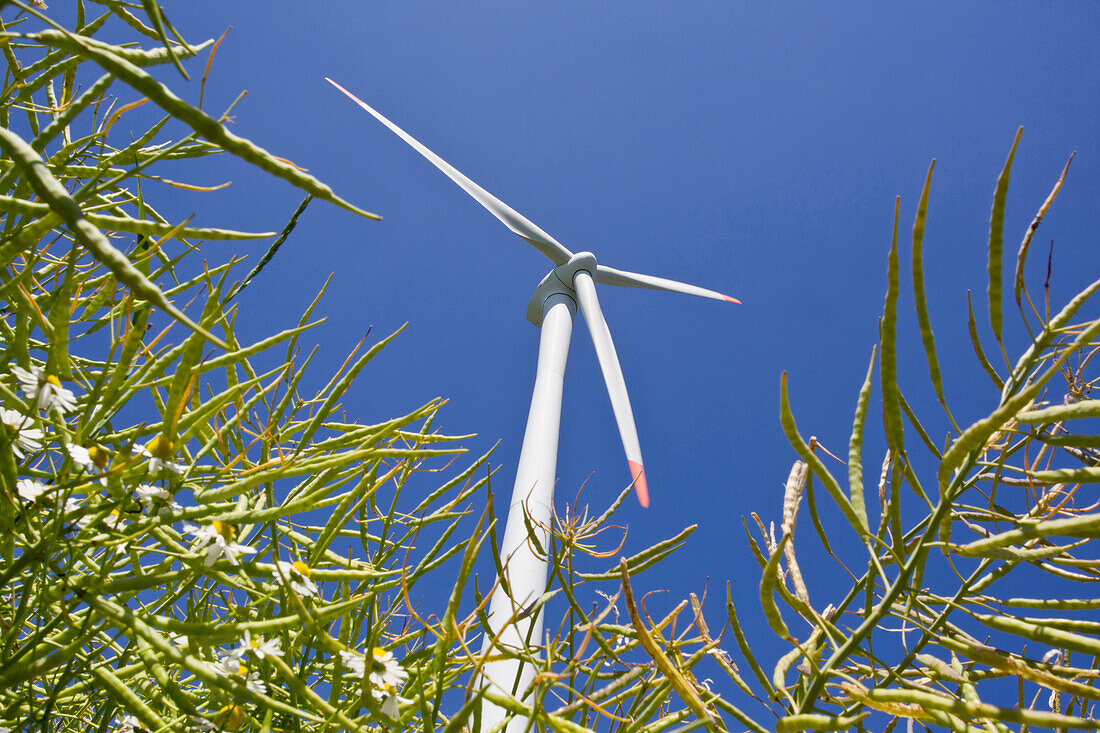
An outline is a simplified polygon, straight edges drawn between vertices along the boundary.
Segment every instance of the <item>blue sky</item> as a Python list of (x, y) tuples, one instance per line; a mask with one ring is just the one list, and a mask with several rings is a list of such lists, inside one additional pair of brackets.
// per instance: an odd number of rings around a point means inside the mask
[[(927, 289), (949, 398), (960, 421), (969, 423), (991, 410), (997, 397), (973, 356), (966, 333), (966, 289), (984, 325), (988, 220), (993, 187), (1018, 125), (1025, 126), (1008, 201), (1006, 245), (1010, 254), (1071, 153), (1078, 153), (1061, 196), (1040, 230), (1028, 274), (1038, 293), (1048, 242), (1055, 239), (1052, 301), (1057, 307), (1100, 271), (1095, 235), (1099, 228), (1100, 135), (1097, 130), (1100, 6), (1090, 3), (622, 3), (272, 3), (205, 3), (202, 14), (176, 9), (171, 20), (193, 41), (233, 28), (215, 60), (205, 106), (221, 110), (244, 88), (250, 93), (235, 110), (236, 130), (330, 183), (339, 194), (385, 218), (374, 223), (315, 202), (283, 250), (240, 299), (243, 334), (254, 338), (291, 325), (330, 273), (336, 273), (320, 310), (329, 320), (313, 336), (323, 345), (317, 380), (333, 369), (368, 327), (378, 339), (409, 320), (410, 328), (365, 371), (345, 403), (349, 416), (370, 423), (403, 413), (437, 395), (451, 399), (436, 424), (446, 433), (478, 433), (467, 447), (481, 453), (498, 440), (496, 494), (508, 497), (528, 407), (539, 333), (523, 318), (528, 297), (551, 265), (398, 139), (322, 81), (330, 75), (574, 251), (590, 250), (606, 265), (692, 282), (737, 296), (742, 307), (640, 290), (602, 288), (599, 295), (631, 390), (653, 505), (624, 507), (628, 554), (694, 523), (700, 526), (687, 547), (643, 582), (646, 589), (668, 588), (667, 605), (709, 584), (715, 598), (730, 579), (747, 628), (769, 659), (777, 649), (756, 600), (759, 571), (747, 550), (740, 519), (752, 512), (777, 521), (785, 479), (794, 458), (777, 421), (780, 372), (787, 370), (800, 429), (844, 456), (853, 412), (881, 314), (895, 195), (900, 195), (904, 264), (916, 202), (930, 159), (937, 158), (925, 244)], [(558, 507), (591, 475), (582, 498), (599, 508), (630, 481), (588, 332), (578, 322), (568, 368), (559, 463)], [(242, 168), (232, 168), (233, 193), (205, 208), (205, 224), (279, 230), (301, 197), (297, 191)], [(935, 436), (947, 434), (930, 389), (903, 264), (901, 315), (902, 390)], [(824, 606), (842, 575), (819, 557), (805, 520), (803, 566), (815, 601)], [(884, 444), (876, 432), (864, 453), (868, 473), (877, 474)], [(223, 161), (196, 170), (197, 182), (216, 183)], [(713, 625), (721, 626), (721, 604), (707, 604)], [(255, 260), (265, 244), (240, 247)]]

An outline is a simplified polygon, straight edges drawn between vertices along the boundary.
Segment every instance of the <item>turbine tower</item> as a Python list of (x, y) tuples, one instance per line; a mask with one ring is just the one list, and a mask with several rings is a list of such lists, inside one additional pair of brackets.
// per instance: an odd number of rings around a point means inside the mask
[[(421, 154), (516, 234), (556, 265), (537, 287), (527, 307), (527, 318), (541, 330), (535, 383), (502, 544), (503, 574), (491, 597), (488, 616), (490, 631), (483, 646), (505, 657), (488, 662), (482, 669), (483, 682), (493, 692), (524, 700), (534, 676), (534, 668), (513, 657), (518, 653), (541, 646), (542, 612), (533, 608), (547, 589), (547, 561), (535, 548), (549, 548), (564, 373), (576, 310), (579, 306), (592, 338), (625, 451), (634, 489), (641, 506), (649, 506), (649, 495), (636, 427), (615, 347), (598, 302), (595, 284), (645, 288), (688, 294), (733, 303), (741, 301), (718, 292), (663, 278), (623, 271), (597, 263), (592, 252), (573, 253), (548, 234), (453, 167), (377, 111), (331, 79), (325, 79)], [(509, 717), (505, 710), (487, 701), (482, 710), (481, 731), (491, 731)], [(503, 730), (507, 733), (521, 733), (529, 726), (526, 719), (514, 717)], [(528, 524), (537, 536), (529, 536)]]

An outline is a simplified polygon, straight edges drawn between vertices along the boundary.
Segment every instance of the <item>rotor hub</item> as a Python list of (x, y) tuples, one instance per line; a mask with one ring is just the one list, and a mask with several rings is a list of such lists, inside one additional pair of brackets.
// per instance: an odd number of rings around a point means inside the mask
[(527, 319), (536, 326), (541, 327), (544, 313), (544, 304), (551, 295), (562, 294), (576, 301), (576, 295), (573, 282), (577, 272), (584, 271), (592, 275), (596, 274), (597, 263), (594, 255), (590, 252), (580, 252), (575, 254), (566, 262), (556, 267), (547, 274), (536, 288), (529, 302), (527, 309)]

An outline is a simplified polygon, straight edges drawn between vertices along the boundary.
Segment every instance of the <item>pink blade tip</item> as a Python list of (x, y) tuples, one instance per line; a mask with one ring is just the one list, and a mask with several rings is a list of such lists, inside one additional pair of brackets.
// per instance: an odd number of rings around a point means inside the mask
[(726, 302), (737, 304), (742, 304), (740, 303), (742, 302), (737, 299), (730, 296), (724, 295), (723, 294), (723, 298), (724, 298)]
[(634, 488), (637, 493), (639, 502), (643, 508), (649, 507), (649, 497), (643, 464), (628, 459), (628, 463), (632, 474)]

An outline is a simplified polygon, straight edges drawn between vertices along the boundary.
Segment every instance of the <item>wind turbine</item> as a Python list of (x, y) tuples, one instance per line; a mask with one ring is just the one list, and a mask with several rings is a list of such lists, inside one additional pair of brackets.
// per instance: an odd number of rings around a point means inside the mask
[[(592, 338), (612, 406), (638, 500), (643, 507), (649, 506), (649, 495), (636, 427), (615, 347), (598, 302), (595, 284), (644, 288), (688, 294), (733, 303), (741, 302), (723, 293), (663, 278), (623, 271), (599, 264), (591, 252), (573, 253), (548, 234), (453, 167), (384, 116), (331, 79), (325, 79), (406, 142), (527, 243), (544, 255), (555, 265), (537, 287), (527, 307), (527, 319), (541, 329), (536, 378), (502, 545), (505, 579), (498, 583), (491, 599), (488, 616), (491, 633), (485, 637), (486, 650), (495, 643), (497, 649), (519, 651), (539, 644), (542, 633), (542, 612), (531, 613), (531, 608), (546, 591), (547, 561), (534, 548), (547, 548), (552, 512), (564, 373), (576, 310), (579, 305)], [(512, 696), (522, 695), (534, 677), (534, 668), (511, 658), (492, 661), (483, 666), (482, 677), (491, 688)], [(482, 710), (482, 730), (490, 731), (508, 716), (504, 710), (487, 701)], [(526, 720), (514, 718), (505, 729), (506, 733), (520, 733), (528, 727)], [(529, 537), (528, 522), (538, 536)]]

